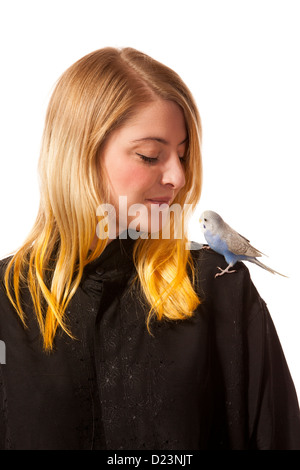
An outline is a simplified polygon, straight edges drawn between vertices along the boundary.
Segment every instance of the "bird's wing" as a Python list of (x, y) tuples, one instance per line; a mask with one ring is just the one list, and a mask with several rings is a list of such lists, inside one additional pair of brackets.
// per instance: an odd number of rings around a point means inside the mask
[(224, 232), (224, 238), (227, 244), (229, 250), (233, 253), (237, 255), (243, 255), (253, 257), (260, 257), (263, 253), (258, 250), (252, 246), (249, 242), (249, 240), (244, 237), (237, 232), (228, 225), (226, 223), (226, 228)]

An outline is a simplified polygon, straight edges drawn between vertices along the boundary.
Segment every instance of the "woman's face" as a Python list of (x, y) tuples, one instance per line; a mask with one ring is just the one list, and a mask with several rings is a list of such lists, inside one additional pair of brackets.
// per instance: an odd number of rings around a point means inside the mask
[(181, 188), (185, 185), (184, 159), (187, 143), (187, 132), (183, 112), (177, 104), (171, 101), (158, 100), (138, 109), (135, 115), (120, 128), (112, 132), (105, 145), (101, 157), (101, 166), (105, 170), (110, 192), (110, 203), (115, 207), (117, 218), (117, 234), (128, 228), (135, 228), (138, 224), (138, 229), (143, 232), (155, 232), (162, 227), (160, 221), (158, 227), (156, 216), (154, 221), (153, 214), (158, 211), (167, 211)]

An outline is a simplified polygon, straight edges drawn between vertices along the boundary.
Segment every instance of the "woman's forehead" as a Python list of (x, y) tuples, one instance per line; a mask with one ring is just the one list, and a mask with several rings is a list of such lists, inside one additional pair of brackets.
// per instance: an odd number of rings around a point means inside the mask
[(127, 135), (132, 141), (134, 143), (145, 141), (155, 141), (167, 145), (172, 143), (173, 144), (175, 140), (177, 145), (185, 143), (187, 139), (186, 123), (182, 109), (175, 102), (163, 100), (159, 100), (137, 108), (130, 118), (118, 129), (120, 134)]

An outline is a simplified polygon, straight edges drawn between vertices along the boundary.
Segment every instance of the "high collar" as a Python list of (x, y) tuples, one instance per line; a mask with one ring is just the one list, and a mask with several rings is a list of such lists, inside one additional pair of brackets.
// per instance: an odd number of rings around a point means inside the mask
[(89, 278), (98, 281), (116, 281), (125, 277), (127, 272), (132, 272), (134, 268), (133, 255), (133, 248), (136, 240), (130, 237), (128, 231), (120, 236), (127, 238), (121, 238), (119, 237), (110, 242), (106, 247), (100, 256), (86, 266), (84, 270), (84, 279)]

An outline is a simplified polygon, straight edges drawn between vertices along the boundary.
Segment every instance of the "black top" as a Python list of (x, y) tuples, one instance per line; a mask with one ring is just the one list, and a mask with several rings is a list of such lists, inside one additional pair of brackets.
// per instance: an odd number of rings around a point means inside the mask
[[(137, 284), (132, 291), (130, 286), (135, 274), (132, 258), (133, 240), (115, 239), (99, 258), (86, 267), (81, 284), (70, 304), (67, 313), (70, 329), (77, 339), (73, 340), (60, 331), (56, 337), (55, 350), (49, 354), (43, 353), (41, 336), (35, 318), (29, 294), (24, 291), (24, 303), (29, 328), (25, 330), (10, 303), (0, 282), (0, 338), (6, 345), (6, 364), (1, 364), (0, 395), (0, 449), (128, 449), (173, 450), (220, 449), (300, 449), (300, 427), (299, 408), (294, 386), (273, 324), (265, 304), (252, 284), (248, 270), (243, 263), (237, 263), (237, 273), (214, 278), (217, 266), (225, 267), (224, 258), (212, 251), (200, 249), (193, 251), (198, 279), (197, 289), (203, 301), (191, 320), (152, 322), (152, 336), (148, 333), (145, 323), (148, 307), (140, 294)], [(1, 262), (2, 279), (6, 261)]]

